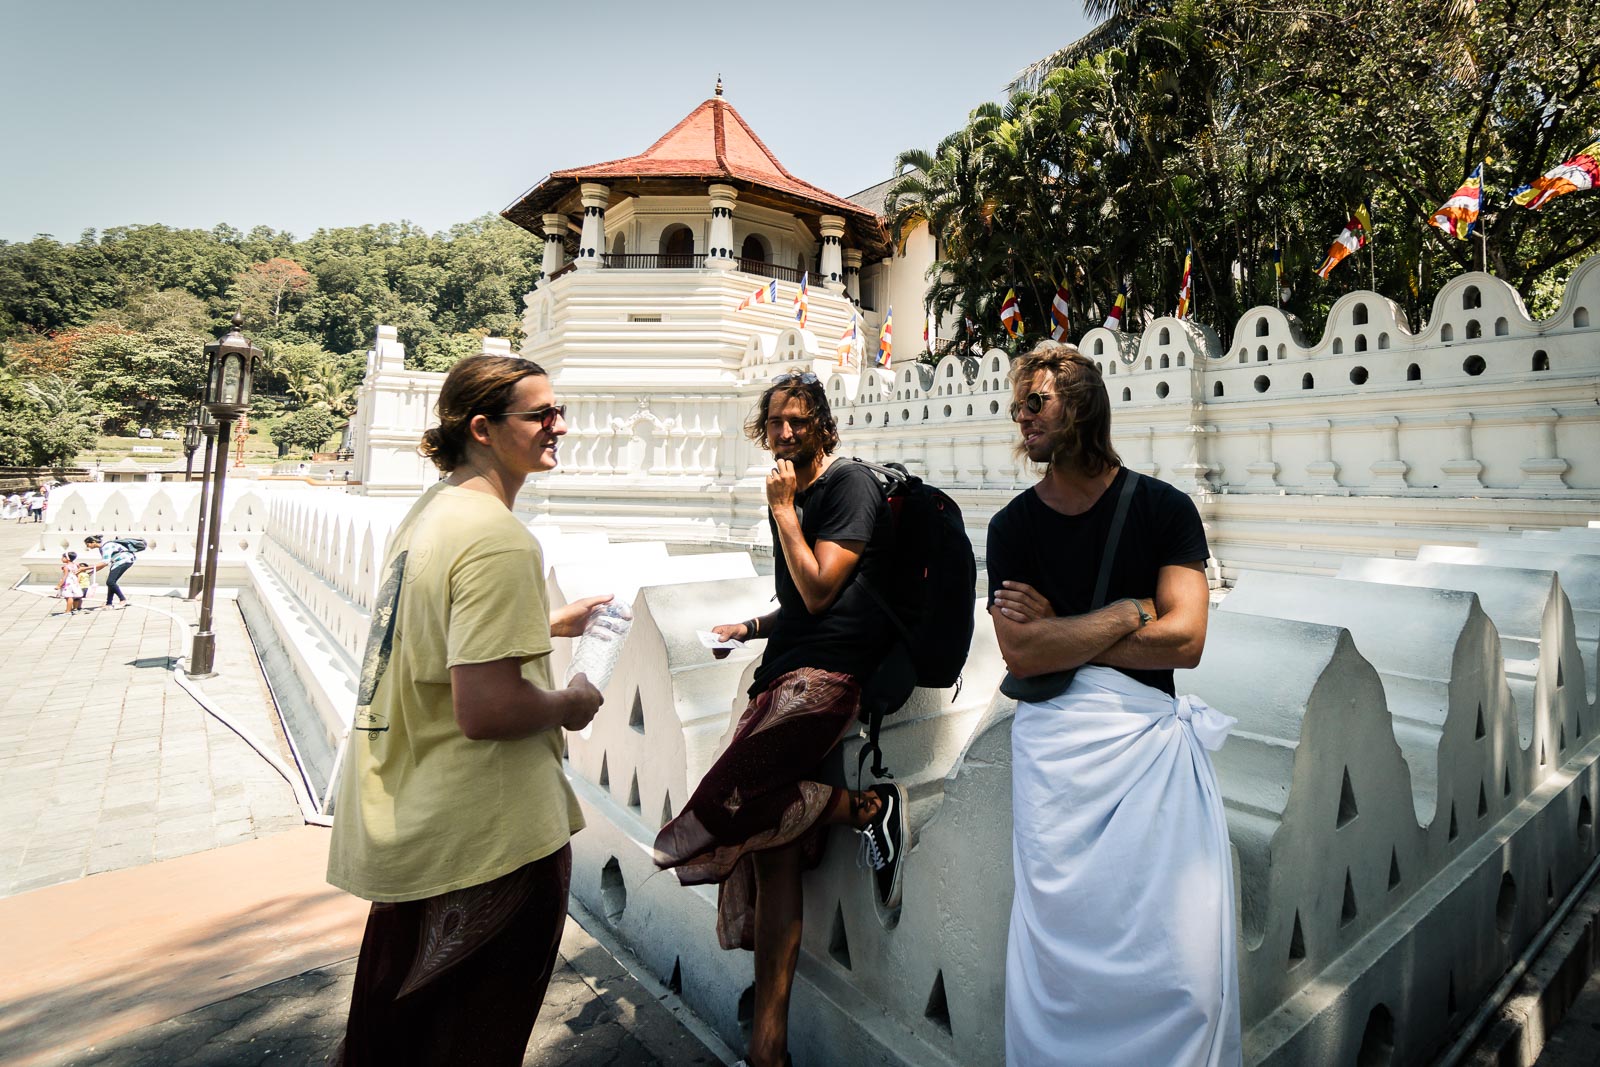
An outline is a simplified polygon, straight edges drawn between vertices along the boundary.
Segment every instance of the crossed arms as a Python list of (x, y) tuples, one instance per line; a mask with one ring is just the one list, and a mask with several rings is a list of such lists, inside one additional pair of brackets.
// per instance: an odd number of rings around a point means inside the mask
[(1013, 675), (1027, 677), (1092, 664), (1135, 669), (1157, 670), (1193, 667), (1199, 663), (1204, 645), (1208, 615), (1209, 592), (1202, 562), (1160, 567), (1155, 597), (1143, 605), (1156, 618), (1141, 629), (1138, 610), (1126, 599), (1082, 615), (1058, 617), (1044, 596), (1025, 583), (1008, 581), (996, 592), (990, 612), (1004, 661)]

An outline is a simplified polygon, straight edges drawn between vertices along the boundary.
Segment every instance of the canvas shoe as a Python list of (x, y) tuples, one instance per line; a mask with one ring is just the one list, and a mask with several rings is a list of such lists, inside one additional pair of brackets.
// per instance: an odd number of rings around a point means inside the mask
[(909, 833), (903, 794), (898, 786), (880, 783), (865, 790), (879, 797), (880, 809), (861, 831), (863, 865), (872, 867), (879, 902), (887, 910), (899, 908), (901, 901), (901, 875), (904, 844)]

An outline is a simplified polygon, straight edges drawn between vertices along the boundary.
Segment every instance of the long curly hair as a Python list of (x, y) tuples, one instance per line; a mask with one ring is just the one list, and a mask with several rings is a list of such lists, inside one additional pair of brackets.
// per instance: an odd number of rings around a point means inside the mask
[[(1111, 443), (1111, 423), (1109, 395), (1096, 365), (1072, 345), (1047, 340), (1041, 342), (1014, 363), (1009, 371), (1014, 393), (1019, 401), (1042, 370), (1051, 376), (1051, 389), (1061, 401), (1064, 417), (1060, 425), (1045, 435), (1051, 446), (1050, 466), (1075, 469), (1091, 477), (1123, 463)], [(1019, 442), (1018, 453), (1025, 451)]]
[(462, 359), (451, 368), (442, 384), (436, 408), (441, 423), (424, 432), (418, 451), (447, 475), (465, 462), (470, 435), (469, 424), (476, 415), (492, 416), (506, 412), (516, 386), (523, 378), (546, 375), (545, 370), (535, 362), (516, 357), (477, 355)]
[(773, 397), (798, 398), (805, 404), (807, 414), (814, 420), (812, 429), (815, 436), (815, 446), (822, 455), (831, 455), (839, 445), (837, 425), (820, 379), (805, 383), (799, 376), (781, 376), (782, 384), (775, 383), (765, 389), (745, 425), (745, 433), (748, 439), (770, 451), (771, 447), (766, 435), (766, 421)]

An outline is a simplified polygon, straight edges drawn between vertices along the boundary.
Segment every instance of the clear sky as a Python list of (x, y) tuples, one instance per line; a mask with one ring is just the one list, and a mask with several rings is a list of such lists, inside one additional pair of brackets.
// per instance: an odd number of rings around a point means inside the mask
[(432, 232), (504, 207), (551, 170), (639, 153), (710, 94), (720, 71), (728, 98), (793, 174), (843, 196), (887, 178), (898, 150), (934, 145), (983, 100), (999, 99), (1014, 72), (1086, 32), (1087, 23), (1076, 0), (1015, 0), (1000, 6), (950, 0), (725, 4), (522, 0), (0, 0), (0, 240), (25, 240), (40, 232), (73, 241), (83, 229), (142, 223), (190, 227), (267, 225), (303, 237), (320, 227), (409, 219)]

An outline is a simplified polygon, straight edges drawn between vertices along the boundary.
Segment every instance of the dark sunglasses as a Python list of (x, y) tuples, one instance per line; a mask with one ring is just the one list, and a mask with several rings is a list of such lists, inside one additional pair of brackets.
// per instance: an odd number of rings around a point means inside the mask
[(783, 386), (796, 381), (804, 385), (810, 385), (817, 384), (819, 380), (815, 374), (810, 372), (795, 373), (790, 371), (775, 377), (772, 381), (773, 386)]
[(538, 422), (542, 430), (547, 431), (551, 430), (556, 420), (566, 417), (567, 406), (563, 404), (559, 404), (526, 411), (506, 412), (485, 416), (490, 419), (516, 416), (525, 422)]
[(1047, 399), (1056, 395), (1051, 393), (1029, 392), (1021, 403), (1013, 401), (1009, 408), (1010, 420), (1015, 421), (1023, 408), (1032, 414), (1040, 413)]

